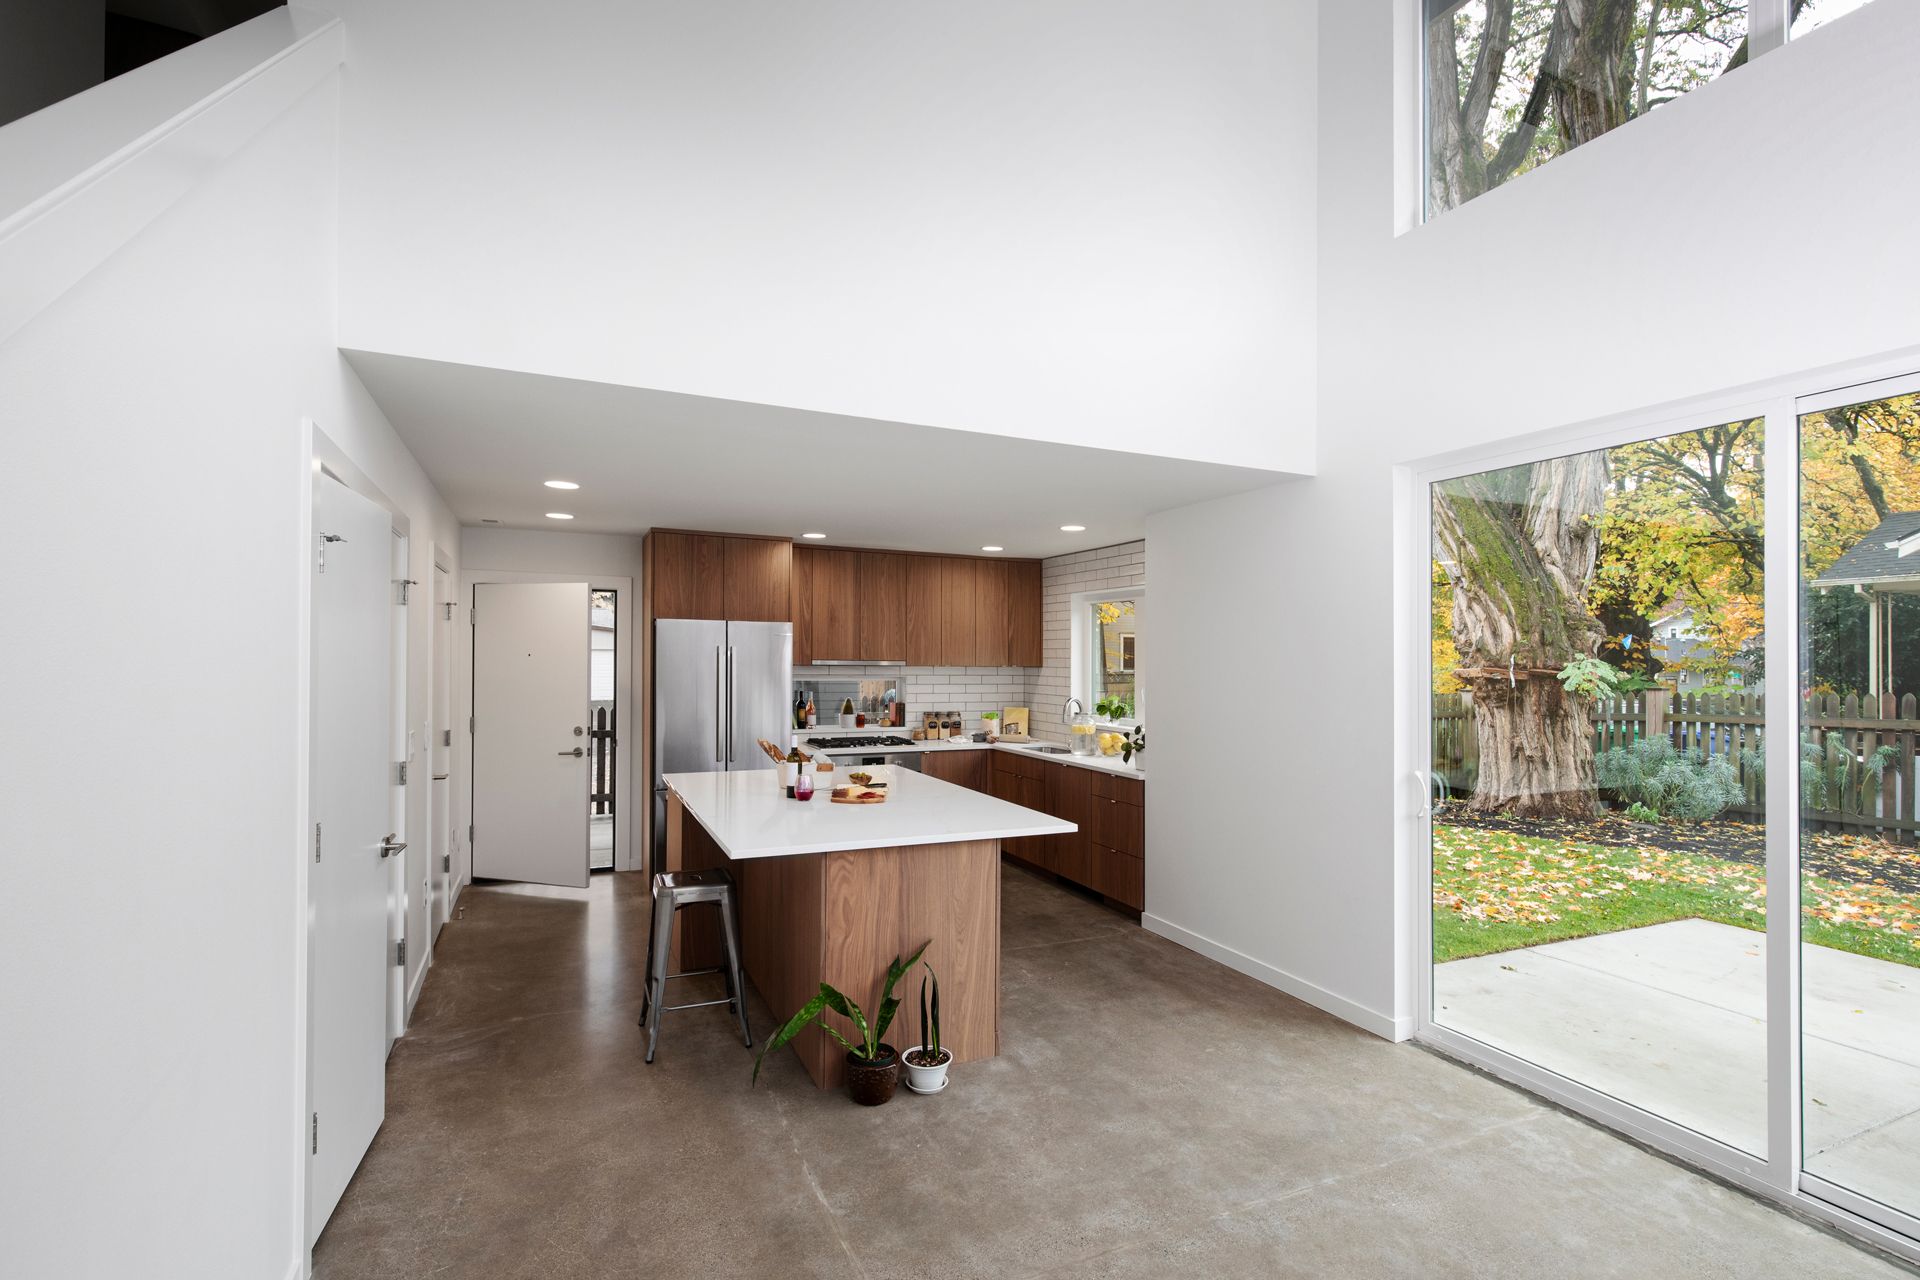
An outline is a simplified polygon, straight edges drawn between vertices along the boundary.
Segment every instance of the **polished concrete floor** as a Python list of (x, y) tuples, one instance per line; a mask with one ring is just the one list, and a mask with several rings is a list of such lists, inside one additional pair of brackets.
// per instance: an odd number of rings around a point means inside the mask
[(641, 878), (599, 876), (589, 891), (469, 888), (444, 933), (412, 1028), (390, 1057), (388, 1119), (315, 1251), (318, 1280), (384, 1277), (1062, 1277), (1887, 1277), (1908, 1274), (1829, 1235), (1434, 1055), (1384, 1042), (1148, 933), (1073, 894), (1008, 867), (1004, 892), (1003, 1056), (957, 1069), (948, 1092), (868, 1110), (812, 1086), (790, 1054), (774, 1061), (750, 1091), (751, 1055), (731, 1037), (723, 1007), (671, 1016), (655, 1066), (644, 1066), (637, 1018), (645, 923)]

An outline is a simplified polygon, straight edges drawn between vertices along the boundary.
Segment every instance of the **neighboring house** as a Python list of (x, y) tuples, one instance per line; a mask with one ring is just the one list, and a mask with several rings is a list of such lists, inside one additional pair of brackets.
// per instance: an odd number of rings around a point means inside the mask
[[(1706, 633), (1700, 626), (1693, 606), (1676, 601), (1676, 606), (1651, 621), (1652, 640), (1663, 666), (1659, 679), (1681, 694), (1698, 692), (1711, 687), (1728, 686), (1759, 692), (1764, 689), (1764, 679), (1756, 675), (1743, 654), (1722, 677), (1717, 670), (1719, 658), (1708, 642)], [(1763, 636), (1756, 634), (1748, 652), (1758, 654), (1764, 642)]]
[(1894, 676), (1892, 660), (1893, 638), (1887, 596), (1898, 594), (1920, 594), (1920, 531), (1920, 512), (1898, 512), (1889, 514), (1810, 585), (1823, 593), (1839, 588), (1849, 588), (1868, 597), (1870, 635), (1868, 688), (1883, 693), (1892, 692)]

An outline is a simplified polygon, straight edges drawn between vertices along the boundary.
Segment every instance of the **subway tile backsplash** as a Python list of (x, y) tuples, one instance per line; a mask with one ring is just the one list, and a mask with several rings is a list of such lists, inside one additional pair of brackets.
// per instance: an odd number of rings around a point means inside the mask
[[(887, 679), (901, 681), (910, 728), (924, 711), (957, 711), (964, 717), (968, 733), (982, 730), (981, 711), (1027, 705), (1032, 711), (1032, 731), (1035, 737), (1066, 743), (1068, 736), (1062, 715), (1071, 692), (1070, 617), (1071, 598), (1075, 593), (1145, 586), (1145, 542), (1133, 542), (1045, 559), (1042, 572), (1043, 668), (831, 666), (795, 668), (795, 680), (834, 680)], [(1145, 668), (1151, 640), (1143, 635), (1142, 677), (1148, 679)]]

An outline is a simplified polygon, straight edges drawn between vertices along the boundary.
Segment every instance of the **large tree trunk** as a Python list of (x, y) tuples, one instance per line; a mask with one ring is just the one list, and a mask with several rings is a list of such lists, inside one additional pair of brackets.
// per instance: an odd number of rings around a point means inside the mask
[(1433, 490), (1433, 526), (1454, 592), (1454, 638), (1463, 663), (1458, 675), (1472, 690), (1480, 758), (1479, 778), (1470, 809), (1529, 817), (1591, 817), (1595, 789), (1592, 733), (1585, 701), (1564, 692), (1556, 673), (1572, 659), (1594, 655), (1604, 633), (1588, 606), (1607, 480), (1606, 454), (1591, 452), (1444, 482)]

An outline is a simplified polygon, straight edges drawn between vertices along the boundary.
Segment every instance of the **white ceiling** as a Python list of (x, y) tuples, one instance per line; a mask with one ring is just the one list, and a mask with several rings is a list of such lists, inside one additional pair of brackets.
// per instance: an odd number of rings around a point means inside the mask
[[(503, 527), (635, 534), (655, 526), (794, 536), (818, 530), (834, 544), (964, 553), (998, 544), (1010, 556), (1046, 556), (1138, 538), (1150, 512), (1271, 485), (1292, 477), (1282, 473), (1024, 440), (350, 350), (345, 355), (464, 526), (497, 519)], [(561, 493), (542, 487), (546, 479), (576, 480), (579, 491)], [(572, 512), (572, 521), (547, 520), (547, 511)], [(1081, 535), (1060, 532), (1063, 523), (1088, 526)]]

